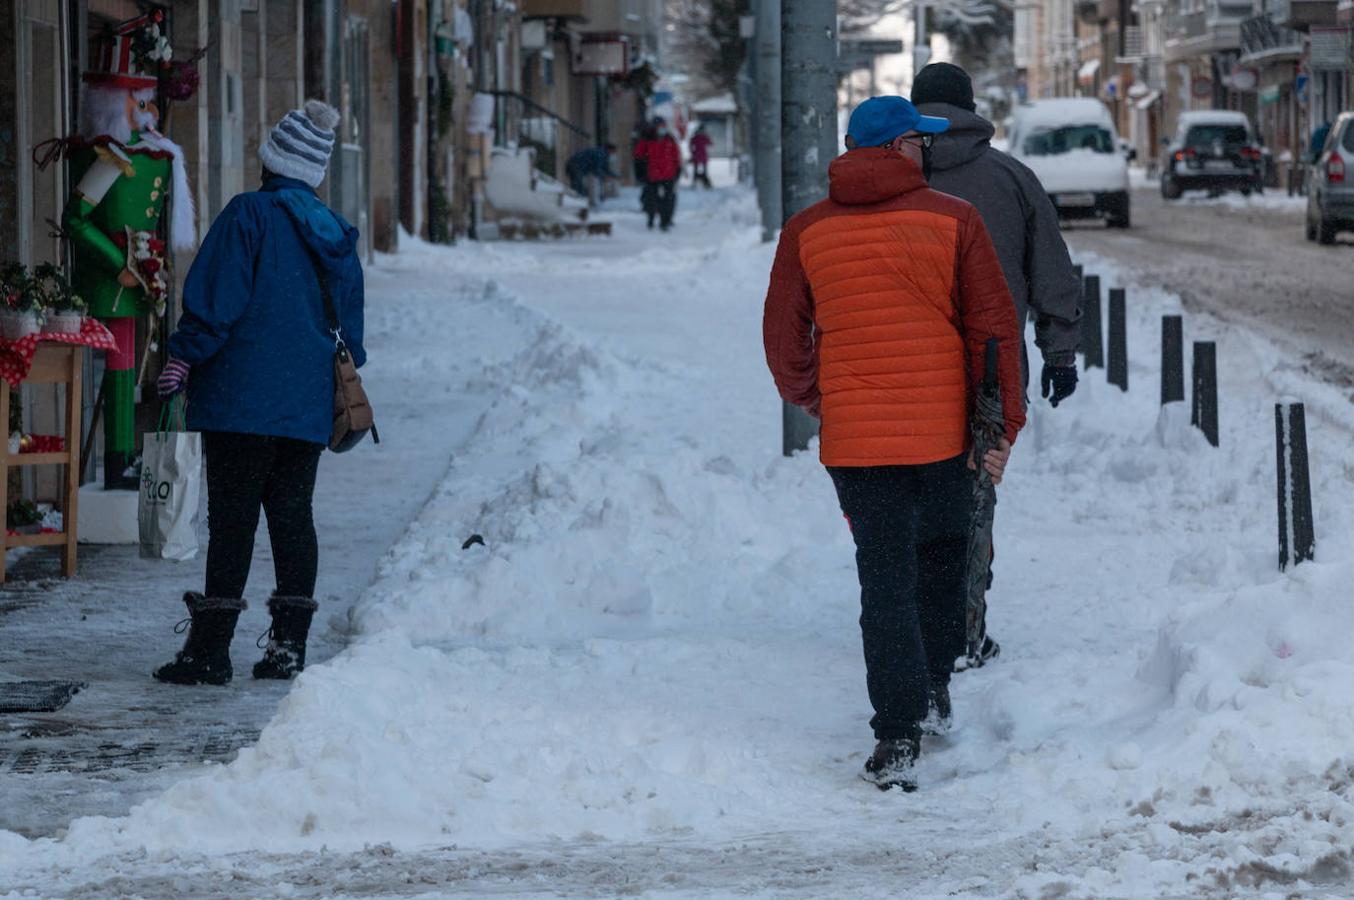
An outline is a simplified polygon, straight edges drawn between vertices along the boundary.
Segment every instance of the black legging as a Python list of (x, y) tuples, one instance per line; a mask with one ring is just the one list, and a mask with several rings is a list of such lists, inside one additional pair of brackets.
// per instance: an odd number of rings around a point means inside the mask
[(209, 598), (242, 598), (250, 570), (261, 507), (266, 514), (273, 553), (278, 596), (313, 597), (318, 567), (318, 547), (312, 512), (313, 493), (322, 445), (288, 438), (221, 432), (203, 432), (207, 480), (209, 540), (205, 592)]

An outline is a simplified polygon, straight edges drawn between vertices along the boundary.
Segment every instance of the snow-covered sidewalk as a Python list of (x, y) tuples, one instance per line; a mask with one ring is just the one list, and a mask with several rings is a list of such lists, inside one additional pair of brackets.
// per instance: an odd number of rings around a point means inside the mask
[[(253, 743), (290, 686), (251, 680), (248, 669), (260, 655), (254, 640), (268, 628), (267, 599), (274, 583), (271, 548), (261, 523), (246, 597), (251, 607), (241, 617), (232, 650), (237, 680), (227, 689), (171, 687), (152, 681), (150, 670), (172, 657), (184, 639), (172, 629), (185, 615), (182, 592), (201, 589), (206, 545), (206, 491), (198, 521), (201, 552), (190, 564), (141, 560), (136, 547), (82, 547), (78, 577), (67, 582), (40, 574), (56, 560), (55, 554), (27, 556), (19, 568), (39, 573), (31, 581), (11, 581), (0, 596), (0, 679), (72, 679), (88, 685), (59, 713), (0, 716), (0, 827), (31, 835), (52, 835), (82, 815), (119, 815), (195, 771), (202, 762), (233, 758), (238, 747)], [(434, 274), (412, 280), (384, 259), (368, 272), (367, 344), (376, 364), (365, 374), (385, 442), (378, 448), (368, 443), (351, 454), (322, 456), (315, 505), (322, 554), (316, 595), (322, 602), (309, 652), (312, 663), (326, 660), (349, 642), (348, 612), (373, 579), (377, 565), (446, 474), (450, 455), (465, 440), (491, 397), (461, 390), (465, 360), (446, 351), (452, 335), (511, 331), (489, 314), (467, 324), (447, 298), (456, 292)]]
[[(648, 233), (625, 211), (614, 239), (412, 250), (388, 261), (381, 277), (408, 279), (410, 298), (390, 316), (438, 316), (440, 354), (390, 348), (384, 361), (428, 391), (490, 398), (449, 472), (352, 613), (353, 645), (302, 675), (257, 743), (231, 764), (178, 784), (123, 818), (79, 820), (59, 842), (0, 835), (0, 888), (66, 895), (125, 889), (148, 896), (235, 884), (252, 896), (461, 893), (685, 896), (740, 893), (818, 896), (1154, 896), (1278, 889), (1345, 894), (1354, 835), (1354, 645), (1347, 639), (1353, 415), (1340, 392), (1300, 380), (1258, 337), (1188, 316), (1186, 338), (1219, 341), (1222, 442), (1213, 450), (1187, 425), (1188, 410), (1157, 411), (1158, 317), (1178, 302), (1117, 272), (1111, 260), (1082, 260), (1109, 285), (1130, 284), (1131, 393), (1107, 386), (1097, 370), (1056, 413), (1038, 401), (1000, 496), (991, 626), (1005, 649), (997, 665), (955, 679), (956, 732), (925, 744), (918, 794), (882, 794), (856, 778), (870, 740), (851, 543), (827, 477), (812, 455), (779, 457), (779, 407), (762, 359), (759, 315), (772, 248), (760, 244), (749, 197), (683, 193), (674, 234)], [(1282, 575), (1275, 568), (1273, 401), (1288, 392), (1308, 401), (1319, 559)]]

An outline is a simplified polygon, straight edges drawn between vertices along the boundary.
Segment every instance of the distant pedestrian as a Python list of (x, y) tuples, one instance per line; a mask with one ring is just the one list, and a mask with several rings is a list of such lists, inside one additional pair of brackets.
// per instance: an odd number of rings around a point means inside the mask
[[(339, 112), (314, 99), (282, 118), (258, 151), (264, 169), (261, 189), (237, 195), (215, 219), (187, 275), (178, 330), (168, 341), (170, 357), (157, 383), (162, 399), (188, 390), (188, 426), (203, 433), (207, 479), (209, 541), (204, 592), (184, 595), (191, 621), (182, 651), (153, 674), (160, 681), (182, 684), (226, 684), (233, 674), (229, 651), (251, 566), (260, 509), (266, 514), (277, 585), (268, 605), (272, 620), (265, 657), (253, 667), (254, 678), (288, 679), (304, 668), (309, 623), (318, 606), (314, 598), (319, 548), (311, 509), (318, 464), (332, 430), (336, 336), (345, 342), (356, 365), (363, 366), (364, 293), (356, 230), (316, 198), (335, 141)], [(319, 279), (324, 278), (340, 325), (338, 336), (331, 332)]]
[[(570, 156), (566, 163), (566, 175), (574, 192), (586, 198), (593, 203), (605, 193), (605, 183), (607, 179), (616, 179), (621, 176), (615, 171), (614, 156), (617, 148), (615, 144), (606, 144), (583, 149)], [(592, 196), (592, 184), (598, 185), (597, 197)]]
[(654, 138), (646, 144), (644, 156), (647, 182), (651, 189), (651, 201), (646, 211), (648, 228), (653, 229), (656, 218), (664, 232), (672, 227), (676, 203), (676, 185), (683, 169), (681, 148), (669, 131), (665, 120), (660, 117), (654, 120)]
[(712, 187), (708, 172), (709, 160), (709, 150), (714, 141), (705, 130), (705, 125), (701, 124), (690, 140), (691, 155), (693, 172), (693, 186), (697, 184), (703, 185), (707, 189)]
[(641, 188), (640, 200), (641, 204), (641, 210), (647, 214), (651, 206), (652, 200), (652, 190), (647, 177), (647, 161), (649, 146), (655, 137), (655, 130), (652, 123), (645, 122), (636, 136), (632, 152), (632, 161), (635, 181)]
[(904, 97), (876, 97), (863, 102), (850, 116), (846, 152), (829, 166), (830, 196), (787, 221), (779, 240), (764, 309), (764, 350), (781, 397), (821, 418), (820, 459), (827, 468), (855, 540), (868, 692), (875, 714), (871, 721), (877, 744), (861, 776), (881, 787), (913, 790), (924, 722), (943, 730), (950, 718), (949, 678), (965, 639), (966, 562), (975, 475), (969, 469), (971, 399), (982, 376), (986, 342), (997, 338), (1006, 434), (980, 464), (999, 482), (1023, 418), (1015, 311), (993, 244), (977, 211), (965, 201), (929, 189), (922, 171), (933, 136), (949, 127), (945, 119), (922, 116)]
[[(1034, 172), (1010, 155), (990, 147), (994, 126), (977, 114), (971, 79), (963, 68), (946, 62), (926, 65), (915, 78), (912, 97), (922, 114), (948, 118), (951, 128), (935, 138), (928, 177), (931, 187), (973, 203), (983, 218), (996, 249), (1014, 303), (1021, 340), (1022, 384), (1028, 385), (1028, 364), (1023, 337), (1030, 308), (1035, 312), (1035, 342), (1042, 354), (1041, 393), (1055, 408), (1075, 391), (1078, 379), (1075, 354), (1079, 347), (1082, 286), (1072, 264), (1053, 204)], [(999, 644), (988, 635), (984, 622), (981, 654), (966, 665), (981, 665), (999, 654)]]

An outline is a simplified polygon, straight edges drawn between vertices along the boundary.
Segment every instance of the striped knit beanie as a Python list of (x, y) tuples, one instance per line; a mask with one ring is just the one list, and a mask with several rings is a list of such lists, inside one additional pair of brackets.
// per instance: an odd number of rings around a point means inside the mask
[(312, 99), (306, 101), (302, 109), (289, 111), (271, 131), (267, 140), (259, 147), (258, 154), (265, 168), (276, 175), (298, 179), (317, 188), (324, 178), (335, 138), (334, 130), (340, 118), (338, 111), (322, 101)]

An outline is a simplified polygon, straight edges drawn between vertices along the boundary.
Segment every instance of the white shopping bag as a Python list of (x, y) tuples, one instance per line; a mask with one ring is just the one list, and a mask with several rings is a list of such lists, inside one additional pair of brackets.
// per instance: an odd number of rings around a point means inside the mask
[(203, 461), (201, 434), (168, 430), (172, 417), (168, 405), (162, 417), (160, 431), (144, 435), (139, 510), (140, 556), (144, 558), (184, 561), (193, 559), (198, 551), (196, 524), (200, 496)]

